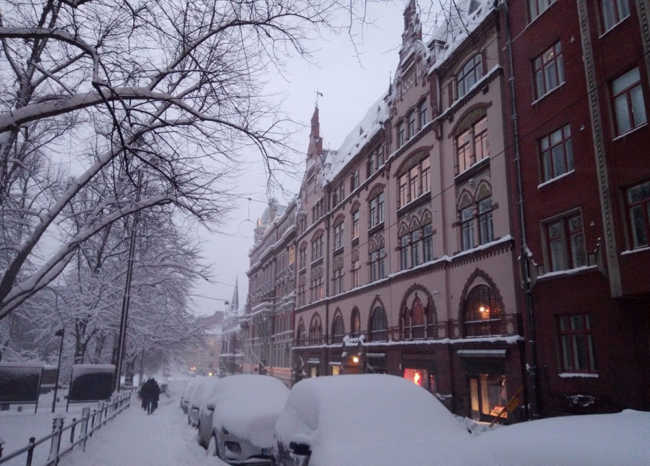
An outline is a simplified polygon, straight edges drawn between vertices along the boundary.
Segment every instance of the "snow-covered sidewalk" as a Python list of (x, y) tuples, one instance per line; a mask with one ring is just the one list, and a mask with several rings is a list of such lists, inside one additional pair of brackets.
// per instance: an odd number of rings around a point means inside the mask
[(108, 424), (95, 434), (88, 442), (86, 452), (76, 451), (63, 458), (60, 464), (64, 466), (203, 466), (227, 465), (215, 457), (208, 457), (204, 449), (196, 442), (196, 430), (189, 427), (175, 397), (170, 398), (162, 394), (160, 401), (160, 407), (151, 415), (147, 415), (138, 405), (137, 398), (133, 400), (131, 407), (112, 422)]

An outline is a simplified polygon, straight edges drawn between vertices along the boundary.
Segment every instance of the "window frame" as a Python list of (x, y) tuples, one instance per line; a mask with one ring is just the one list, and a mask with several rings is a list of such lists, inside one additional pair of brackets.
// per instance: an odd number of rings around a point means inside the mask
[(456, 84), (456, 94), (455, 98), (458, 99), (464, 97), (483, 76), (484, 67), (483, 60), (483, 56), (481, 52), (478, 52), (466, 61), (464, 62), (456, 76), (455, 80)]
[[(632, 249), (636, 249), (650, 247), (650, 180), (645, 181), (629, 187), (625, 191), (625, 201), (628, 227), (630, 230), (631, 243)], [(643, 222), (643, 228), (645, 236), (645, 241), (641, 242), (637, 236), (637, 232), (635, 226), (635, 217), (632, 212), (632, 210), (641, 207), (642, 220)], [(643, 188), (644, 186), (648, 187), (648, 196), (637, 201), (631, 201), (631, 191), (637, 188)]]
[[(621, 74), (616, 78), (611, 81), (611, 93), (612, 111), (615, 127), (615, 132), (617, 137), (633, 131), (647, 124), (647, 114), (645, 106), (645, 96), (643, 91), (641, 71), (640, 67), (636, 66)], [(624, 96), (625, 99), (627, 114), (630, 127), (622, 132), (620, 125), (619, 116), (616, 105), (617, 99)], [(638, 89), (642, 104), (639, 108), (643, 111), (643, 121), (636, 122), (634, 111), (632, 92)], [(626, 76), (636, 71), (639, 79), (618, 92), (613, 89), (617, 81), (621, 80)]]
[[(589, 313), (581, 314), (569, 314), (557, 315), (557, 329), (559, 353), (559, 368), (562, 372), (581, 373), (597, 373), (597, 368), (593, 340), (593, 326), (591, 322), (591, 317)], [(584, 367), (582, 367), (579, 354), (584, 351)], [(584, 338), (583, 347), (581, 351), (581, 344), (578, 342), (580, 337)], [(581, 328), (575, 328), (575, 323), (581, 320)]]
[[(529, 16), (529, 22), (533, 22), (537, 18), (545, 12), (554, 4), (555, 4), (556, 0), (528, 0), (527, 4), (528, 8)], [(535, 5), (535, 14), (533, 14), (533, 1)], [(541, 2), (545, 3), (544, 7), (540, 9)]]
[[(549, 47), (544, 50), (532, 60), (534, 91), (535, 101), (540, 100), (561, 86), (566, 82), (566, 77), (563, 56), (562, 40), (558, 40)], [(547, 72), (552, 65), (552, 72), (557, 82), (551, 88)], [(552, 52), (551, 58), (544, 57), (550, 52)], [(541, 83), (544, 89), (539, 88)]]
[(384, 214), (385, 202), (384, 191), (381, 191), (368, 201), (369, 207), (369, 229), (377, 227), (384, 223)]
[[(466, 129), (455, 135), (454, 139), (456, 155), (455, 153), (456, 176), (463, 173), (479, 162), (490, 157), (489, 140), (489, 130), (487, 113), (476, 120)], [(480, 142), (481, 152), (481, 157), (477, 159), (477, 142)], [(459, 146), (461, 138), (467, 139)]]
[(428, 111), (426, 99), (420, 102), (417, 107), (418, 118), (418, 122), (419, 130), (423, 130), (421, 129), (428, 123), (427, 118)]
[[(569, 173), (575, 169), (575, 163), (571, 130), (571, 125), (568, 123), (552, 131), (542, 137), (538, 140), (538, 144), (540, 169), (540, 175), (541, 183), (546, 183)], [(556, 166), (555, 148), (561, 148), (562, 152), (561, 156), (564, 167), (564, 171), (559, 171)], [(554, 143), (554, 137), (558, 132), (560, 139)]]
[[(546, 257), (546, 272), (557, 272), (574, 269), (588, 265), (586, 246), (586, 240), (584, 226), (584, 221), (582, 214), (579, 210), (575, 210), (546, 220), (542, 222), (545, 237)], [(562, 256), (559, 260), (562, 263), (556, 264), (555, 254), (556, 250), (553, 247), (553, 242), (557, 242), (562, 249), (557, 252), (561, 252)], [(572, 241), (582, 235), (582, 251), (576, 251), (576, 246)], [(572, 232), (570, 223), (572, 219), (579, 219), (579, 223), (580, 229)], [(550, 228), (559, 225), (558, 236), (551, 232)], [(576, 258), (581, 254), (583, 259), (582, 263), (578, 264)]]
[[(599, 4), (602, 30), (602, 34), (607, 33), (625, 20), (631, 16), (631, 12), (628, 0), (600, 0)], [(613, 15), (612, 22), (608, 24), (606, 13), (606, 3), (611, 6)], [(624, 5), (627, 10), (627, 13), (621, 13), (621, 7)]]

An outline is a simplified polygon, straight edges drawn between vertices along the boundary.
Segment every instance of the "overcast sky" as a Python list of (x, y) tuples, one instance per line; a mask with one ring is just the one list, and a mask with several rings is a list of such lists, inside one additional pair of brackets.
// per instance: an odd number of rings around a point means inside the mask
[[(279, 75), (270, 81), (269, 93), (277, 93), (282, 110), (300, 124), (291, 143), (303, 153), (299, 156), (302, 160), (308, 144), (309, 124), (315, 105), (316, 89), (324, 95), (319, 98), (321, 133), (325, 148), (337, 149), (353, 126), (360, 120), (374, 101), (387, 91), (390, 79), (397, 63), (403, 23), (402, 13), (407, 0), (398, 0), (379, 3), (368, 3), (368, 23), (357, 35), (353, 44), (347, 34), (328, 33), (308, 44), (313, 54), (312, 63), (300, 58), (290, 59), (283, 77)], [(198, 283), (193, 293), (193, 309), (195, 313), (205, 315), (224, 308), (224, 300), (231, 300), (234, 282), (238, 278), (240, 309), (245, 305), (248, 286), (246, 274), (249, 264), (248, 253), (253, 243), (254, 224), (265, 208), (268, 199), (264, 169), (257, 155), (251, 154), (245, 168), (245, 175), (240, 178), (237, 190), (242, 195), (235, 209), (221, 228), (223, 234), (209, 232), (201, 227), (197, 230), (202, 246), (205, 261), (213, 267), (213, 281)], [(273, 193), (282, 204), (286, 204), (290, 195), (295, 195), (299, 187), (303, 164), (298, 177), (283, 177), (282, 185), (286, 193), (277, 190)]]

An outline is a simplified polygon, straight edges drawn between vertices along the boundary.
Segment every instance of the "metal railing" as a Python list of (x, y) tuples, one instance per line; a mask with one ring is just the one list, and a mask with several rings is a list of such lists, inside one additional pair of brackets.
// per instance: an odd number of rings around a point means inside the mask
[[(0, 443), (0, 465), (22, 455), (26, 455), (25, 466), (32, 466), (34, 459), (34, 451), (36, 447), (50, 441), (50, 450), (44, 466), (58, 466), (60, 458), (72, 451), (75, 447), (82, 446), (82, 451), (86, 450), (86, 442), (95, 432), (130, 406), (131, 393), (122, 393), (112, 400), (100, 403), (99, 408), (83, 407), (81, 419), (73, 418), (70, 424), (64, 425), (65, 420), (61, 415), (53, 418), (52, 432), (48, 435), (37, 440), (35, 437), (30, 437), (27, 446), (14, 451), (4, 457), (2, 453), (2, 446)], [(62, 450), (62, 443), (67, 435), (69, 439), (67, 444)]]

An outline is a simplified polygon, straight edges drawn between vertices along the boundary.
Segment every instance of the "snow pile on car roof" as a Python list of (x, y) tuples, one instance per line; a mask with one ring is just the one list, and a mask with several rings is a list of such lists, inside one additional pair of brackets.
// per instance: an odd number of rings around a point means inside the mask
[(442, 464), (446, 465), (463, 464), (462, 452), (464, 443), (471, 440), (464, 428), (444, 406), (426, 390), (396, 376), (372, 374), (322, 377), (304, 380), (293, 387), (284, 410), (276, 424), (275, 435), (287, 448), (291, 442), (306, 443), (313, 449), (309, 466), (350, 466), (369, 465), (378, 466)]
[(528, 466), (571, 465), (609, 466), (611, 465), (646, 466), (650, 464), (650, 413), (631, 410), (625, 410), (619, 413), (612, 414), (580, 415), (549, 418), (502, 427), (482, 434), (472, 440), (472, 448), (482, 456), (481, 465), (518, 466), (524, 464)]
[(273, 443), (273, 428), (278, 417), (286, 402), (289, 391), (280, 380), (273, 377), (261, 375), (243, 374), (230, 376), (222, 379), (214, 396), (215, 408), (213, 419), (213, 423), (219, 430), (223, 427), (240, 438), (249, 440), (253, 445), (262, 448), (270, 448)]

